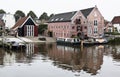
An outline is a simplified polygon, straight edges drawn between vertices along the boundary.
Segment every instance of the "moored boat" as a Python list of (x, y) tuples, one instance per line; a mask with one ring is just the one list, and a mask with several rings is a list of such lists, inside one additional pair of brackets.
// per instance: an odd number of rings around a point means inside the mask
[(17, 38), (3, 38), (3, 42), (2, 40), (4, 46), (10, 49), (14, 49), (25, 48), (26, 47), (25, 43), (21, 40)]
[(76, 38), (66, 38), (60, 37), (56, 39), (57, 44), (68, 45), (80, 45), (80, 39)]
[(92, 39), (85, 40), (83, 41), (83, 45), (86, 45), (84, 46), (88, 45), (87, 46), (92, 45), (107, 44), (108, 42), (109, 41), (105, 38), (90, 38)]

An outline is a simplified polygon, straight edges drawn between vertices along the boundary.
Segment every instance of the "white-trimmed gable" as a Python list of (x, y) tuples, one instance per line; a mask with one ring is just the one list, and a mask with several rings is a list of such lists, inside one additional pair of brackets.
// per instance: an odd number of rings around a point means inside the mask
[(37, 26), (37, 25), (34, 20), (33, 20), (31, 16), (29, 16), (24, 22), (21, 26), (18, 27), (21, 28), (28, 20), (30, 18), (36, 26)]
[(75, 15), (71, 18), (72, 21), (70, 22), (74, 23), (75, 20), (80, 18), (81, 19), (81, 23), (82, 22), (86, 21), (86, 19), (84, 15), (83, 15), (81, 11), (77, 11)]

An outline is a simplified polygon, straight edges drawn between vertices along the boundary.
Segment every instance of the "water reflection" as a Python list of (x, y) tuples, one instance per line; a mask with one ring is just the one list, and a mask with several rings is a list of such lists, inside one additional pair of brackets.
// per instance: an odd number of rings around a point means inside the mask
[(102, 66), (104, 62), (104, 56), (108, 56), (112, 57), (114, 61), (119, 62), (120, 60), (120, 46), (113, 46), (107, 45), (103, 46), (103, 45), (87, 47), (79, 48), (81, 47), (72, 47), (56, 45), (56, 43), (48, 44), (39, 44), (29, 43), (31, 44), (27, 44), (26, 49), (14, 51), (11, 50), (7, 50), (0, 48), (0, 67), (9, 66), (11, 66), (15, 64), (16, 63), (23, 63), (27, 64), (35, 62), (35, 60), (41, 60), (45, 62), (47, 62), (47, 60), (50, 60), (52, 62), (52, 66), (54, 66), (58, 68), (60, 68), (64, 70), (70, 71), (74, 73), (74, 72), (78, 72), (78, 75), (75, 76), (80, 76), (80, 73), (84, 71), (86, 73), (88, 73), (92, 75), (97, 75)]
[(15, 63), (15, 55), (16, 57), (15, 53), (10, 51), (11, 52), (5, 52), (3, 59), (3, 65), (13, 65), (11, 64)]
[[(53, 61), (54, 59), (54, 65), (59, 67), (60, 68), (61, 68), (73, 71), (73, 72), (76, 71), (81, 72), (79, 71), (83, 70), (89, 73), (95, 74), (98, 72), (96, 71), (100, 69), (103, 62), (103, 58), (104, 46), (88, 47), (87, 48), (85, 47), (83, 48), (84, 52), (83, 50), (82, 52), (80, 48), (73, 48), (65, 46), (57, 46), (58, 47), (54, 47), (53, 46), (54, 50), (49, 51), (48, 55)], [(55, 46), (57, 45), (53, 45)]]
[(120, 61), (120, 46), (115, 46), (112, 51), (113, 57), (115, 60)]
[(36, 53), (37, 49), (38, 51), (38, 46), (36, 45), (33, 44), (35, 43), (31, 43), (26, 45), (26, 49), (16, 50), (12, 50), (2, 49), (1, 47), (0, 51), (1, 49), (0, 56), (0, 65), (11, 65), (15, 63), (32, 63), (33, 58)]

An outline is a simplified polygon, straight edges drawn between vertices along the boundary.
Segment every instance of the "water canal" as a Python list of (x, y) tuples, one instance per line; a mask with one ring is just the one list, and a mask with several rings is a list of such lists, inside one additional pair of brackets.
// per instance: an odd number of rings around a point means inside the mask
[(26, 49), (16, 50), (9, 50), (1, 48), (0, 49), (0, 77), (116, 77), (120, 76), (120, 46), (118, 45), (114, 46), (108, 45), (104, 45), (85, 47), (82, 48), (78, 47), (70, 47), (57, 45), (54, 43), (52, 44), (28, 44)]

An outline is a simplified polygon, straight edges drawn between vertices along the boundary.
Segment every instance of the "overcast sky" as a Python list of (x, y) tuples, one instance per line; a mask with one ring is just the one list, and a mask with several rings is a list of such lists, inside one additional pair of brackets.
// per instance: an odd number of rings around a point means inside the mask
[(48, 13), (48, 15), (49, 15), (53, 13), (55, 14), (65, 12), (74, 11), (83, 9), (93, 7), (94, 7), (96, 4), (98, 8), (101, 13), (105, 19), (111, 21), (114, 16), (119, 16), (120, 14), (120, 0), (0, 0), (0, 9), (2, 9), (13, 14), (18, 10), (19, 10), (23, 11), (26, 15), (30, 10), (34, 11), (34, 12), (38, 17), (44, 12)]

